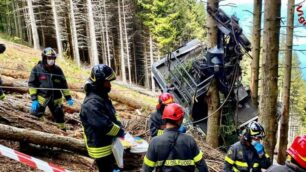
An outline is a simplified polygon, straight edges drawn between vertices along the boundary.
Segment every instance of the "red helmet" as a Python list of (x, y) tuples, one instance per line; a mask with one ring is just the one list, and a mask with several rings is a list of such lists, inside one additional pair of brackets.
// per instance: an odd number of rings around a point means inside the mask
[(287, 151), (292, 157), (301, 167), (306, 169), (306, 135), (302, 135), (304, 136), (297, 136), (294, 140), (292, 144), (288, 149)]
[(168, 93), (162, 93), (159, 97), (158, 99), (160, 104), (162, 104), (166, 105), (172, 103), (174, 103), (174, 96), (172, 94)]
[(172, 104), (168, 104), (165, 108), (163, 112), (162, 119), (168, 119), (176, 121), (181, 120), (184, 116), (184, 109), (179, 104), (175, 103), (170, 103)]

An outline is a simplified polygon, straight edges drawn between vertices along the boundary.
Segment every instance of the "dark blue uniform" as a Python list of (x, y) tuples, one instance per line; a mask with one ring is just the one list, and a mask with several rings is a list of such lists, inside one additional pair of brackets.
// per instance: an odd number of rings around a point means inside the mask
[[(68, 100), (71, 99), (70, 90), (69, 92), (66, 79), (63, 72), (59, 66), (55, 65), (49, 69), (45, 68), (41, 61), (32, 69), (28, 83), (29, 91), (32, 101), (37, 99), (40, 105), (37, 111), (31, 113), (37, 117), (41, 117), (45, 111), (46, 106), (48, 106), (54, 118), (56, 123), (64, 124), (64, 115), (62, 103), (63, 102), (62, 97), (62, 93), (67, 101)], [(51, 90), (53, 89), (59, 89), (57, 90)]]
[(259, 158), (259, 157), (256, 150), (252, 145), (249, 147), (242, 143), (245, 141), (239, 141), (232, 145), (229, 149), (226, 156), (225, 157), (224, 171), (227, 172), (250, 172), (248, 171), (257, 172), (261, 172), (261, 168), (267, 168), (271, 165), (271, 161), (268, 155), (266, 154), (261, 158)]
[[(208, 170), (205, 162), (203, 158), (203, 153), (199, 149), (194, 139), (190, 136), (186, 134), (179, 133), (177, 128), (173, 129), (165, 129), (163, 135), (157, 136), (152, 139), (150, 144), (146, 155), (144, 159), (143, 172), (150, 172), (154, 170), (154, 169), (158, 169), (162, 168), (161, 171), (166, 172), (191, 172), (195, 171), (196, 166), (200, 172), (207, 172)], [(171, 150), (169, 154), (168, 153), (171, 146), (170, 145), (174, 143), (176, 136), (177, 138), (174, 146)], [(163, 168), (161, 167), (164, 160), (165, 160)]]
[(163, 130), (165, 127), (165, 122), (166, 121), (162, 120), (162, 113), (161, 109), (158, 109), (150, 115), (150, 118), (148, 123), (149, 125), (150, 133), (151, 137), (153, 137), (161, 135), (165, 132)]
[(81, 108), (80, 117), (83, 126), (84, 132), (84, 138), (88, 153), (90, 157), (96, 159), (99, 171), (103, 171), (107, 172), (113, 170), (115, 161), (112, 155), (112, 148), (111, 146), (114, 138), (118, 136), (123, 131), (121, 128), (121, 124), (119, 120), (117, 120), (116, 113), (111, 101), (107, 95), (102, 95), (97, 92), (89, 85), (86, 86), (87, 92), (86, 97)]

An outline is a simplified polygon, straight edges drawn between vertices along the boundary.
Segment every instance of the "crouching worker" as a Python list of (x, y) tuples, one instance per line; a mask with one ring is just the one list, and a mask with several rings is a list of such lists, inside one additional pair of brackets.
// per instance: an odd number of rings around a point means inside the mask
[(285, 165), (273, 166), (268, 169), (267, 172), (306, 172), (306, 135), (302, 135), (304, 136), (297, 136), (294, 140), (292, 144), (288, 149), (287, 151), (288, 155)]
[(66, 79), (62, 70), (59, 66), (55, 65), (55, 61), (57, 56), (55, 51), (49, 47), (43, 50), (42, 55), (42, 60), (38, 62), (38, 64), (32, 69), (28, 83), (30, 96), (31, 96), (32, 103), (31, 110), (31, 114), (37, 117), (42, 117), (44, 113), (47, 106), (48, 106), (51, 112), (53, 117), (59, 128), (65, 131), (66, 130), (64, 116), (63, 107), (62, 103), (63, 103), (62, 93), (63, 94), (69, 106), (73, 106), (74, 102), (71, 97), (68, 87)]
[[(6, 48), (4, 44), (0, 44), (0, 54), (4, 53), (6, 49)], [(0, 90), (0, 100), (4, 100), (5, 99), (5, 95), (1, 87)], [(2, 80), (0, 77), (0, 87), (2, 84)]]
[(194, 172), (196, 167), (199, 172), (208, 172), (207, 166), (203, 158), (203, 153), (199, 149), (193, 137), (178, 131), (182, 123), (184, 115), (184, 110), (178, 103), (173, 103), (166, 106), (163, 112), (162, 120), (165, 120), (166, 124), (163, 135), (157, 136), (152, 139), (147, 152), (144, 158), (144, 162), (143, 169), (144, 172), (160, 171), (167, 172)]
[(83, 104), (81, 108), (80, 117), (83, 126), (84, 132), (84, 139), (87, 149), (89, 156), (95, 159), (99, 170), (99, 172), (112, 172), (116, 169), (115, 160), (113, 155), (111, 146), (114, 138), (119, 137), (124, 137), (124, 131), (122, 127), (121, 122), (117, 120), (116, 116), (116, 112), (108, 95), (111, 89), (111, 83), (109, 83), (117, 78), (113, 70), (108, 66), (104, 64), (100, 64), (94, 66), (91, 71), (90, 77), (87, 81), (84, 88), (85, 88), (86, 96), (84, 100)]

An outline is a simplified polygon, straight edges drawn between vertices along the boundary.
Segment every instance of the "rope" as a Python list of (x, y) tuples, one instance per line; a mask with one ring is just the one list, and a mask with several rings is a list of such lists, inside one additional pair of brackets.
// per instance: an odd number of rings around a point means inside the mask
[(0, 67), (2, 69), (10, 70), (14, 71), (25, 72), (31, 73), (29, 72), (40, 74), (50, 75), (63, 77), (68, 78), (75, 79), (79, 79), (86, 80), (86, 78), (77, 77), (73, 77), (57, 74), (55, 74), (43, 72), (36, 72), (23, 69), (17, 69), (1, 66)]
[(83, 91), (83, 89), (73, 89), (65, 88), (67, 89), (63, 88), (39, 88), (35, 87), (19, 86), (0, 86), (0, 88), (15, 89), (27, 89), (32, 88), (30, 89), (44, 90), (48, 90), (57, 91), (66, 90), (79, 91)]

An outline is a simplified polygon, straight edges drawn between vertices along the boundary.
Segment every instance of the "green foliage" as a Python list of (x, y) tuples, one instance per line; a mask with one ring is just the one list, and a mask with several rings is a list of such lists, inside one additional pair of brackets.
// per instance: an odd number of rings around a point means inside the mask
[[(297, 54), (293, 54), (292, 63), (293, 69), (292, 67), (291, 80), (290, 100), (291, 111), (290, 109), (290, 111), (292, 115), (297, 115), (301, 117), (305, 122), (306, 118), (306, 84), (304, 80), (303, 81), (302, 71), (300, 68), (300, 62)], [(283, 60), (281, 64), (280, 73), (281, 77), (283, 77), (284, 69), (284, 62)]]
[(159, 47), (163, 53), (173, 50), (177, 46), (186, 42), (194, 38), (204, 39), (204, 28), (203, 28), (205, 21), (205, 11), (203, 3), (196, 0), (138, 0), (138, 4), (140, 8), (138, 15), (142, 20), (144, 25), (149, 29), (153, 36), (154, 40), (158, 43)]

